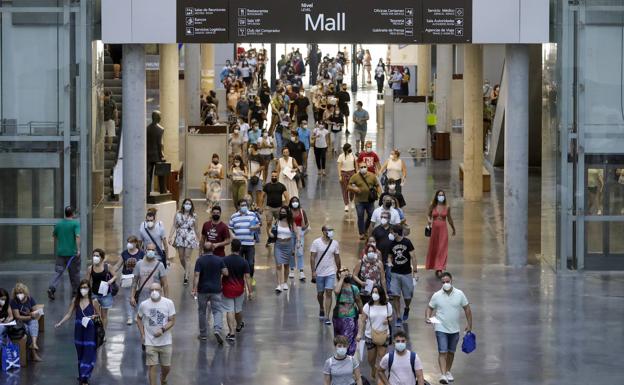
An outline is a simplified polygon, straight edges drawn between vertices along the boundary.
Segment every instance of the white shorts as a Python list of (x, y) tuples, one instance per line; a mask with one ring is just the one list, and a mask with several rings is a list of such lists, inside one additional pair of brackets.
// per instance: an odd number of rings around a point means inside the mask
[(115, 128), (115, 121), (113, 120), (108, 120), (103, 122), (103, 126), (105, 131), (105, 135), (108, 137), (115, 137), (116, 133)]

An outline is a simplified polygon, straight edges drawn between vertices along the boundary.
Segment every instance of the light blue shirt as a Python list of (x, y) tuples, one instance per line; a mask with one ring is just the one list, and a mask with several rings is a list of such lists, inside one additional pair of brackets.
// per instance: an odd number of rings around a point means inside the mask
[(464, 292), (454, 287), (449, 295), (442, 289), (433, 294), (433, 295), (428, 306), (435, 310), (435, 317), (441, 322), (434, 325), (435, 331), (443, 332), (448, 334), (452, 334), (460, 332), (460, 322), (459, 320), (463, 312), (463, 308), (469, 304)]
[(250, 129), (247, 134), (248, 135), (249, 143), (252, 144), (257, 144), (257, 142), (261, 135), (261, 130), (259, 129), (256, 131), (252, 129)]
[[(369, 115), (367, 111), (363, 109), (359, 111), (357, 109), (353, 111), (353, 118), (362, 119), (369, 119)], [(367, 121), (362, 122), (364, 123), (355, 123), (355, 129), (361, 130), (362, 131), (366, 131), (367, 129)]]
[(307, 127), (306, 129), (299, 127), (298, 126), (297, 131), (299, 138), (299, 140), (304, 144), (306, 152), (307, 151), (308, 151), (310, 147), (310, 131)]

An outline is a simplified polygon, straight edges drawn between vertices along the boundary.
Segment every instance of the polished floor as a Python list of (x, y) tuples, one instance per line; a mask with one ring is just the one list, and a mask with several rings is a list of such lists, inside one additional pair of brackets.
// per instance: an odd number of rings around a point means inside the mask
[[(457, 175), (457, 165), (461, 156), (461, 146), (454, 144), (452, 161), (414, 160), (408, 157), (408, 181), (404, 189), (408, 203), (406, 214), (413, 230), (410, 238), (415, 245), (417, 262), (422, 266), (427, 246), (422, 230), (427, 205), (436, 189), (446, 189), (450, 198), (457, 236), (450, 238), (448, 269), (455, 275), (455, 285), (466, 293), (471, 303), (478, 349), (470, 355), (458, 353), (453, 370), (457, 385), (514, 384), (622, 384), (624, 377), (619, 350), (624, 342), (624, 275), (616, 273), (555, 274), (549, 264), (540, 259), (540, 177), (530, 176), (530, 199), (529, 266), (515, 270), (505, 265), (503, 238), (503, 214), (502, 173), (494, 172), (492, 190), (481, 203), (463, 202)], [(201, 343), (197, 340), (197, 315), (195, 302), (181, 282), (181, 270), (176, 262), (172, 269), (172, 296), (178, 312), (174, 335), (174, 357), (169, 385), (261, 384), (265, 385), (322, 384), (322, 364), (332, 353), (332, 328), (319, 323), (314, 285), (292, 281), (289, 292), (275, 295), (273, 258), (262, 242), (257, 248), (257, 299), (245, 305), (246, 327), (236, 342), (219, 347), (214, 340)], [(46, 305), (46, 329), (40, 344), (44, 361), (10, 374), (0, 373), (0, 384), (31, 384), (62, 385), (74, 383), (77, 369), (72, 327), (68, 324), (56, 331), (53, 326), (66, 310), (69, 300), (68, 293), (51, 304), (44, 295), (52, 268), (50, 264), (34, 267), (32, 272), (0, 272), (0, 287), (11, 288), (18, 279), (28, 284), (35, 298)], [(319, 235), (322, 224), (331, 223), (340, 242), (343, 265), (353, 267), (362, 245), (358, 240), (354, 212), (344, 213), (335, 167), (329, 167), (329, 176), (320, 179), (311, 166), (308, 186), (300, 196), (312, 222), (312, 230), (306, 238), (307, 245)], [(107, 344), (99, 351), (97, 365), (91, 383), (96, 385), (147, 384), (144, 362), (136, 326), (126, 326), (121, 294), (111, 310)], [(412, 349), (417, 351), (423, 363), (426, 377), (434, 384), (438, 378), (436, 345), (432, 329), (423, 322), (428, 298), (441, 286), (431, 272), (420, 271), (410, 319), (405, 328), (409, 335)], [(95, 214), (95, 243), (114, 255), (121, 246), (121, 207), (104, 205)], [(364, 96), (372, 114), (374, 95)], [(453, 134), (453, 143), (461, 144), (461, 134)], [(200, 209), (200, 223), (208, 218)], [(368, 364), (363, 363), (364, 374), (369, 376)], [(380, 135), (371, 129), (372, 140)], [(309, 268), (306, 256), (306, 275)]]

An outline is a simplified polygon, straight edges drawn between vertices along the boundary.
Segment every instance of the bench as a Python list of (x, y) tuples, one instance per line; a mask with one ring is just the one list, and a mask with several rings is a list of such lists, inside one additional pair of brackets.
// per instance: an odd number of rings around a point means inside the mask
[[(489, 192), (491, 188), (491, 180), (489, 171), (484, 167), (482, 169), (482, 174), (483, 192)], [(463, 182), (464, 176), (464, 163), (460, 163), (459, 166), (459, 180)]]
[(28, 336), (24, 335), (21, 339), (17, 340), (13, 340), (11, 341), (19, 347), (20, 361), (20, 367), (22, 368), (27, 367), (28, 361), (28, 354), (29, 352), (27, 346), (27, 342)]

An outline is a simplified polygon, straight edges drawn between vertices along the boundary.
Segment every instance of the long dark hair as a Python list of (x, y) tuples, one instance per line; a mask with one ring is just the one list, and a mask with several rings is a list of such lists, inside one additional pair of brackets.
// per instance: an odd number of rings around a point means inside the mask
[(74, 307), (80, 307), (80, 301), (82, 297), (80, 292), (80, 288), (84, 285), (88, 286), (89, 290), (89, 292), (87, 296), (90, 304), (91, 303), (92, 305), (92, 293), (91, 286), (89, 280), (85, 279), (84, 279), (80, 281), (80, 282), (74, 298)]
[(187, 201), (188, 202), (191, 204), (191, 210), (189, 211), (189, 215), (192, 217), (194, 214), (194, 206), (193, 201), (189, 198), (185, 198), (180, 206), (179, 213), (181, 214), (185, 214), (184, 205)]
[(430, 211), (431, 211), (439, 204), (440, 204), (437, 200), (439, 193), (443, 193), (445, 198), (443, 205), (447, 205), (448, 204), (448, 200), (445, 191), (440, 189), (441, 190), (437, 190), (432, 200), (430, 207)]
[(292, 212), (289, 206), (283, 206), (279, 209), (278, 214), (278, 221), (279, 219), (279, 213), (283, 211), (281, 210), (285, 210), (287, 215), (286, 219), (290, 229), (293, 230), (294, 228), (294, 222)]
[(379, 296), (379, 301), (380, 305), (386, 306), (387, 304), (387, 296), (385, 291), (381, 285), (377, 284), (376, 283), (371, 291), (371, 298), (369, 302), (369, 306), (373, 306), (375, 301), (372, 298), (372, 294), (375, 288), (377, 288)]
[(0, 288), (0, 297), (4, 297), (6, 298), (5, 303), (0, 309), (0, 318), (6, 318), (8, 315), (8, 310), (10, 299), (10, 298), (9, 294), (7, 290), (3, 288)]
[(234, 163), (234, 162), (238, 160), (240, 163), (240, 165), (238, 166), (242, 171), (246, 171), (246, 168), (242, 158), (240, 155), (235, 155), (232, 162), (232, 168), (236, 167)]

